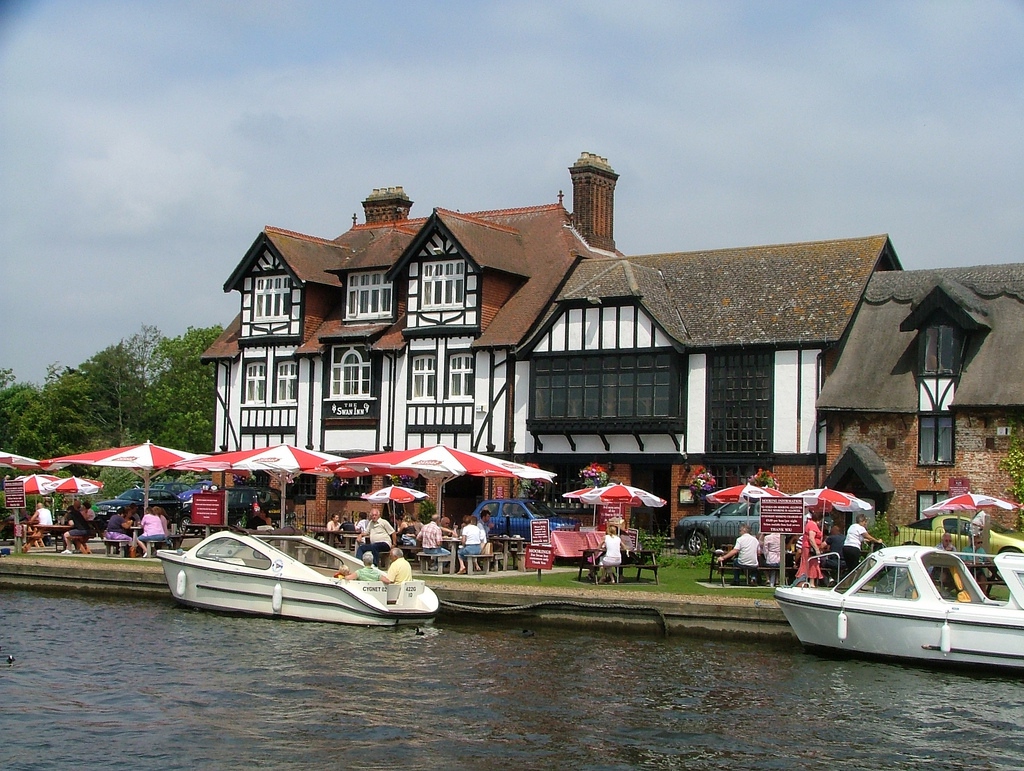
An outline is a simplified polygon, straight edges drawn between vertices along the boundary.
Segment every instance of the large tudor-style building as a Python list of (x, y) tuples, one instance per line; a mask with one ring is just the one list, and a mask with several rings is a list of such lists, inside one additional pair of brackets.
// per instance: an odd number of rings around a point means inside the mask
[[(215, 450), (233, 450), (284, 442), (348, 456), (441, 443), (536, 464), (559, 473), (551, 498), (580, 485), (579, 470), (593, 461), (608, 466), (614, 478), (650, 489), (672, 503), (648, 513), (647, 526), (664, 530), (679, 515), (696, 510), (680, 495), (696, 465), (708, 466), (725, 486), (764, 468), (774, 469), (786, 491), (819, 485), (829, 472), (830, 440), (816, 402), (866, 290), (902, 269), (887, 236), (697, 252), (626, 256), (616, 249), (613, 231), (615, 173), (604, 159), (585, 152), (571, 168), (573, 213), (558, 203), (468, 214), (437, 208), (427, 218), (409, 219), (412, 202), (401, 187), (377, 189), (363, 202), (365, 220), (331, 241), (267, 226), (224, 285), (240, 295), (240, 313), (203, 357), (216, 365), (217, 412)], [(308, 479), (293, 487), (301, 503), (316, 500), (316, 520), (335, 508), (353, 507), (370, 480), (344, 485)], [(514, 493), (499, 482), (461, 479), (446, 486), (445, 509), (454, 514), (469, 510), (480, 496)]]

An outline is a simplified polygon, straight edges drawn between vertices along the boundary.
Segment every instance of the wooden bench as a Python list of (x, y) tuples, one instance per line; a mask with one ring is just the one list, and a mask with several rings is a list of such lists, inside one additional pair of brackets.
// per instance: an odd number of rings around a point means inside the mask
[(444, 571), (444, 567), (447, 563), (449, 573), (455, 573), (456, 557), (452, 554), (443, 555), (441, 554), (425, 554), (421, 552), (416, 555), (419, 565), (420, 572), (436, 572), (441, 575)]
[(466, 564), (467, 570), (467, 575), (474, 575), (475, 572), (489, 573), (495, 563), (494, 554), (463, 554), (462, 557)]
[(635, 568), (637, 571), (636, 582), (640, 581), (642, 571), (648, 570), (653, 573), (655, 584), (660, 585), (658, 577), (658, 571), (659, 567), (654, 556), (655, 555), (651, 555), (650, 561), (623, 564), (620, 568), (620, 580), (622, 569), (631, 569)]
[(146, 551), (144, 557), (149, 558), (154, 555), (154, 549), (162, 548), (179, 549), (185, 537), (185, 534), (167, 535), (164, 541), (141, 541), (145, 546)]
[(130, 539), (125, 540), (117, 539), (109, 539), (103, 538), (106, 556), (122, 556), (127, 558), (129, 555), (129, 549), (132, 543)]
[[(730, 563), (718, 564), (717, 558), (713, 558), (710, 566), (708, 582), (713, 582), (716, 570), (722, 586), (726, 586), (726, 573), (733, 574), (735, 570), (740, 572), (744, 577), (746, 585), (758, 586), (767, 585), (772, 575), (778, 576), (779, 566), (770, 566), (760, 565), (756, 567), (738, 566)], [(765, 580), (761, 581), (763, 576)]]

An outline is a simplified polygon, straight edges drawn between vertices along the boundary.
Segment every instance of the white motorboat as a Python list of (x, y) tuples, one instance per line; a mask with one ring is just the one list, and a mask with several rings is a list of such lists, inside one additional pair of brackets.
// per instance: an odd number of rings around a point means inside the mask
[(255, 534), (223, 531), (210, 536), (188, 551), (158, 550), (170, 592), (179, 603), (198, 608), (285, 618), (359, 625), (386, 626), (404, 623), (423, 623), (432, 620), (438, 609), (438, 596), (420, 580), (389, 585), (379, 582), (349, 580), (334, 577), (339, 571), (350, 572), (362, 566), (354, 557), (311, 538), (299, 535)]
[(999, 592), (1000, 600), (989, 599), (963, 560), (956, 554), (919, 546), (901, 546), (882, 549), (872, 554), (833, 588), (779, 587), (774, 596), (802, 644), (808, 648), (830, 649), (861, 655), (910, 660), (940, 665), (975, 665), (1024, 669), (1024, 554), (1006, 553), (987, 558), (984, 567), (971, 566), (986, 578), (981, 582)]

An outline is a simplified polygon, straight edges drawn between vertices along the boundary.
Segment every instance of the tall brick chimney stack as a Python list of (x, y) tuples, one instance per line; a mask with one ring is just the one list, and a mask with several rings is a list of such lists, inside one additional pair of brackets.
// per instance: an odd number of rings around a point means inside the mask
[(407, 219), (413, 203), (406, 194), (402, 186), (374, 189), (363, 203), (366, 224), (383, 224), (403, 221)]
[(574, 227), (592, 247), (611, 251), (615, 250), (613, 231), (614, 209), (614, 190), (618, 176), (608, 164), (607, 159), (588, 152), (582, 152), (580, 157), (573, 166), (569, 168), (573, 186), (573, 211), (572, 216)]

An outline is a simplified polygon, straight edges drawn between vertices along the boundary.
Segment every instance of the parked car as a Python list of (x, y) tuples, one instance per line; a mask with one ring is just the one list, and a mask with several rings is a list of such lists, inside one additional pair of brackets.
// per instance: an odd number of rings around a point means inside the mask
[[(129, 504), (134, 503), (139, 507), (141, 517), (144, 500), (144, 490), (140, 488), (132, 488), (121, 493), (114, 499), (94, 502), (93, 509), (96, 515), (94, 523), (97, 528), (102, 530), (111, 515), (123, 512)], [(149, 494), (149, 505), (161, 507), (165, 510), (169, 523), (175, 523), (179, 521), (182, 506), (181, 502), (174, 493), (164, 490), (151, 488)]]
[(485, 511), (490, 514), (490, 534), (502, 536), (519, 536), (528, 541), (531, 539), (530, 522), (536, 519), (548, 519), (551, 530), (564, 529), (578, 529), (580, 525), (579, 520), (558, 514), (545, 503), (539, 501), (524, 499), (494, 499), (485, 500), (478, 504), (473, 513), (479, 520)]
[(739, 527), (743, 524), (749, 525), (751, 534), (757, 535), (760, 531), (760, 503), (738, 502), (724, 504), (705, 515), (686, 516), (679, 520), (675, 528), (674, 537), (677, 548), (684, 548), (689, 554), (696, 555), (705, 550), (732, 546), (739, 535)]
[(212, 480), (205, 480), (199, 480), (185, 490), (177, 493), (177, 497), (183, 502), (190, 500), (193, 495), (198, 492), (205, 492), (214, 486)]
[[(238, 486), (227, 488), (228, 526), (245, 527), (248, 523), (249, 515), (254, 512), (259, 511), (270, 514), (275, 521), (279, 519), (281, 512), (280, 491), (271, 488), (259, 487)], [(181, 504), (182, 511), (178, 526), (183, 529), (198, 529), (198, 526), (193, 527), (191, 521), (192, 499), (190, 498)]]
[[(958, 550), (966, 549), (970, 542), (970, 522), (973, 515), (968, 512), (967, 515), (942, 514), (919, 520), (908, 525), (897, 528), (897, 542), (903, 544), (913, 544), (927, 546), (938, 546), (943, 534), (948, 532), (952, 535), (954, 547)], [(993, 522), (990, 526), (989, 539), (989, 551), (993, 553), (1010, 552), (1024, 553), (1024, 533), (1013, 531)]]
[(153, 482), (150, 487), (151, 492), (154, 490), (160, 490), (170, 492), (177, 496), (181, 493), (192, 488), (193, 486), (187, 483), (176, 481)]

